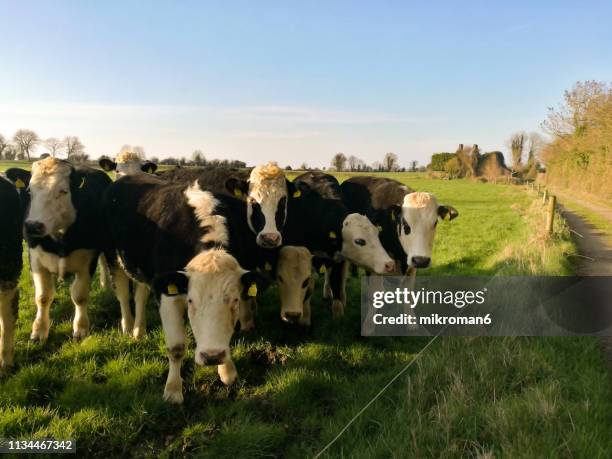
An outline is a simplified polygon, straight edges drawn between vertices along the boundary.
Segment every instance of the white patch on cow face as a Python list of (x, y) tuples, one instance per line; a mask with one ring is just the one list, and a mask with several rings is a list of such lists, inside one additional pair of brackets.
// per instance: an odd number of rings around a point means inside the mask
[(277, 278), (281, 303), (281, 309), (280, 314), (282, 320), (293, 323), (297, 323), (301, 318), (303, 314), (303, 307), (307, 292), (310, 285), (312, 266), (312, 255), (305, 247), (285, 246), (280, 251), (277, 269)]
[(404, 198), (402, 209), (402, 221), (399, 226), (399, 237), (402, 247), (407, 255), (408, 266), (417, 268), (429, 266), (431, 259), (434, 239), (438, 216), (438, 204), (435, 196), (429, 193), (419, 192), (407, 194)]
[(30, 194), (30, 204), (25, 220), (26, 233), (29, 228), (36, 228), (32, 235), (38, 237), (50, 236), (55, 239), (61, 239), (68, 229), (76, 221), (76, 210), (73, 205), (70, 186), (70, 176), (73, 168), (67, 163), (50, 158), (33, 163), (32, 174), (29, 186)]
[(123, 177), (123, 176), (134, 175), (143, 173), (142, 169), (141, 171), (142, 164), (140, 161), (134, 160), (123, 162), (118, 162), (116, 166), (115, 173), (117, 179)]
[(203, 236), (201, 241), (205, 243), (217, 243), (221, 245), (227, 245), (229, 241), (225, 217), (218, 215), (214, 215), (215, 208), (219, 203), (211, 192), (202, 190), (196, 181), (194, 184), (187, 188), (184, 193), (190, 206), (194, 208), (194, 213), (202, 228), (207, 228), (207, 232)]
[(342, 231), (342, 255), (351, 262), (368, 270), (380, 274), (388, 274), (394, 271), (394, 263), (382, 246), (380, 241), (378, 228), (366, 217), (359, 214), (355, 213), (347, 216), (343, 222)]
[(256, 241), (258, 245), (264, 248), (274, 248), (282, 245), (282, 236), (280, 232), (286, 221), (288, 191), (284, 174), (280, 168), (273, 164), (255, 167), (250, 174), (247, 201), (247, 219), (249, 227), (257, 236)]
[(234, 258), (225, 252), (215, 250), (212, 256), (217, 260), (205, 261), (207, 266), (203, 269), (193, 263), (199, 256), (189, 264), (187, 274), (189, 279), (188, 286), (188, 316), (196, 343), (195, 361), (201, 365), (221, 364), (231, 361), (230, 343), (239, 315), (242, 291), (241, 277), (246, 271), (242, 269)]

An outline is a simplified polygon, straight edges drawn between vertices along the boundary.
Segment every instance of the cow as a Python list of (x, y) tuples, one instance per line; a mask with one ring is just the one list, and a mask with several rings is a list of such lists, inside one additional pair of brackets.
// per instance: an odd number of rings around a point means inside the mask
[(283, 321), (291, 323), (297, 323), (303, 326), (309, 326), (311, 323), (311, 316), (310, 299), (314, 289), (314, 280), (312, 276), (313, 264), (313, 259), (312, 255), (308, 249), (304, 247), (294, 246), (284, 246), (280, 249), (276, 272), (276, 278), (279, 290), (281, 307), (280, 314)]
[(435, 231), (438, 219), (453, 220), (458, 216), (457, 210), (451, 206), (439, 205), (435, 196), (425, 192), (417, 192), (397, 181), (389, 178), (366, 176), (359, 176), (348, 179), (341, 186), (343, 201), (350, 210), (367, 215), (372, 222), (381, 228), (380, 238), (383, 246), (398, 263), (399, 269), (403, 275), (410, 269), (425, 268), (430, 265)]
[[(288, 217), (286, 232), (286, 243), (291, 245), (306, 246), (315, 256), (326, 258), (338, 268), (331, 273), (337, 272), (346, 260), (378, 274), (388, 274), (394, 271), (394, 262), (385, 251), (380, 241), (378, 228), (365, 216), (348, 209), (342, 200), (340, 185), (333, 176), (320, 172), (307, 172), (295, 178), (293, 182), (294, 191), (289, 202)], [(343, 315), (346, 298), (341, 276), (325, 275), (332, 287), (325, 290), (332, 295), (332, 312), (335, 318)]]
[(49, 333), (49, 310), (55, 294), (55, 276), (64, 279), (67, 275), (74, 274), (74, 280), (71, 286), (71, 297), (76, 310), (73, 325), (73, 337), (78, 340), (89, 334), (89, 321), (87, 310), (91, 281), (105, 239), (101, 208), (102, 193), (112, 183), (108, 175), (101, 171), (82, 166), (77, 167), (66, 161), (48, 157), (33, 163), (28, 189), (28, 202), (25, 210), (23, 231), (27, 244), (34, 287), (37, 312), (32, 328), (31, 339), (35, 341), (46, 341)]
[[(7, 373), (13, 365), (14, 357), (14, 341), (15, 329), (18, 312), (19, 293), (18, 284), (22, 269), (22, 212), (19, 194), (14, 184), (0, 174), (0, 307), (0, 377)], [(25, 188), (26, 184), (20, 179), (16, 177), (15, 181), (20, 180), (17, 184), (21, 188)]]
[[(105, 192), (103, 208), (110, 243), (107, 252), (114, 251), (130, 277), (153, 286), (159, 304), (170, 368), (164, 392), (164, 399), (173, 403), (183, 403), (183, 398), (180, 371), (186, 348), (186, 337), (183, 320), (186, 310), (196, 342), (195, 362), (200, 365), (218, 365), (218, 372), (222, 381), (229, 385), (236, 379), (237, 373), (230, 353), (230, 341), (240, 314), (240, 306), (248, 297), (253, 297), (268, 284), (268, 277), (256, 271), (256, 261), (252, 256), (257, 247), (253, 233), (243, 222), (247, 203), (236, 197), (203, 189), (196, 181), (168, 182), (156, 177), (141, 174), (120, 178)], [(118, 259), (109, 253), (109, 261)]]
[(157, 164), (153, 162), (144, 160), (140, 154), (128, 149), (123, 149), (117, 156), (114, 161), (111, 159), (103, 156), (99, 161), (99, 166), (107, 172), (115, 171), (115, 178), (119, 178), (126, 175), (131, 175), (143, 172), (153, 174), (157, 169)]

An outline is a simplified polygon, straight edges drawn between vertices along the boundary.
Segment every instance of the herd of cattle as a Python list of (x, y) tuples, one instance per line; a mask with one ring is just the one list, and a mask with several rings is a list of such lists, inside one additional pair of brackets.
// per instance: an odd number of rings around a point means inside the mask
[[(437, 218), (452, 219), (458, 215), (454, 207), (439, 205), (432, 194), (414, 191), (393, 179), (356, 176), (340, 184), (333, 176), (320, 172), (306, 172), (290, 182), (275, 164), (260, 165), (249, 171), (230, 169), (176, 169), (156, 174), (156, 165), (127, 152), (114, 160), (102, 159), (99, 164), (106, 172), (115, 171), (114, 183), (105, 172), (49, 157), (33, 163), (31, 171), (14, 168), (0, 176), (0, 375), (13, 365), (14, 334), (19, 296), (17, 285), (22, 269), (22, 237), (27, 241), (37, 311), (31, 334), (32, 340), (46, 341), (50, 328), (49, 310), (54, 298), (56, 277), (74, 276), (70, 291), (75, 310), (73, 337), (84, 338), (90, 330), (87, 309), (91, 281), (99, 261), (107, 269), (121, 309), (121, 330), (138, 338), (146, 334), (146, 305), (151, 289), (157, 297), (169, 360), (169, 371), (163, 398), (176, 404), (183, 401), (181, 365), (186, 353), (185, 309), (196, 341), (195, 361), (201, 365), (218, 365), (219, 378), (228, 385), (238, 377), (230, 352), (230, 342), (238, 321), (242, 330), (253, 328), (257, 293), (274, 281), (280, 293), (280, 317), (284, 321), (306, 326), (311, 325), (310, 297), (314, 287), (312, 272), (325, 272), (324, 296), (331, 299), (333, 316), (342, 316), (346, 301), (345, 286), (349, 262), (369, 272), (384, 275), (414, 275), (416, 269), (429, 266)], [(134, 292), (135, 316), (131, 310), (130, 292)]]

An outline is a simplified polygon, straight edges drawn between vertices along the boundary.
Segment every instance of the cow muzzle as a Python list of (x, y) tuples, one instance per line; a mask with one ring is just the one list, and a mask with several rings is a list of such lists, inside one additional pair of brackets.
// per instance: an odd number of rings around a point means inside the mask
[(298, 324), (302, 316), (302, 313), (298, 312), (287, 312), (282, 315), (282, 320), (289, 323), (294, 324)]
[(24, 227), (25, 233), (27, 237), (43, 237), (45, 234), (45, 226), (43, 223), (36, 221), (31, 221), (29, 220), (24, 223)]
[(281, 246), (282, 239), (280, 233), (277, 232), (273, 233), (262, 233), (258, 236), (257, 240), (257, 244), (264, 248), (275, 248)]
[(411, 259), (411, 265), (416, 268), (425, 268), (429, 267), (431, 262), (431, 258), (430, 257), (418, 256), (413, 256)]
[(203, 365), (219, 365), (223, 363), (226, 357), (226, 350), (211, 350), (204, 352), (200, 352), (197, 360), (196, 358), (196, 363)]

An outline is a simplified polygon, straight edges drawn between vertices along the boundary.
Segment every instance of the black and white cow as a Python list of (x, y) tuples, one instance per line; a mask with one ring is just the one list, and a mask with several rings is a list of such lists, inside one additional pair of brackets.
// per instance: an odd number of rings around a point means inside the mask
[(425, 268), (430, 265), (434, 239), (438, 219), (451, 220), (458, 216), (457, 210), (450, 206), (438, 204), (436, 197), (432, 193), (418, 192), (395, 180), (387, 178), (367, 176), (357, 176), (344, 181), (341, 186), (343, 201), (350, 210), (367, 215), (373, 223), (381, 228), (380, 236), (382, 244), (398, 263), (402, 274), (406, 274), (407, 269)]
[(132, 278), (154, 286), (160, 305), (160, 312), (168, 353), (170, 369), (163, 398), (174, 403), (182, 403), (183, 399), (180, 371), (186, 348), (186, 336), (184, 326), (184, 314), (186, 309), (196, 342), (195, 361), (201, 365), (219, 365), (218, 372), (224, 384), (231, 384), (237, 376), (236, 368), (231, 358), (230, 343), (243, 301), (267, 285), (267, 278), (258, 272), (245, 270), (256, 268), (256, 262), (251, 255), (257, 247), (253, 233), (243, 222), (247, 204), (242, 200), (224, 193), (215, 193), (201, 188), (197, 181), (166, 182), (160, 178), (142, 175), (122, 177), (109, 188), (104, 197), (104, 208), (111, 244), (107, 250), (115, 250), (124, 268)]
[(126, 175), (132, 175), (142, 172), (152, 174), (157, 170), (157, 164), (153, 162), (144, 160), (140, 154), (128, 149), (123, 149), (117, 156), (114, 161), (112, 159), (104, 157), (99, 160), (99, 164), (102, 169), (108, 172), (115, 171), (115, 178), (119, 178)]
[[(286, 239), (287, 244), (307, 247), (315, 256), (327, 258), (338, 266), (334, 272), (342, 271), (340, 267), (345, 265), (343, 259), (378, 274), (387, 274), (394, 271), (394, 263), (381, 244), (377, 227), (365, 216), (349, 210), (343, 202), (339, 183), (333, 176), (320, 172), (307, 172), (297, 177), (293, 182), (294, 191), (289, 203)], [(335, 317), (343, 314), (346, 299), (342, 282), (342, 276), (330, 276), (331, 290), (332, 300), (332, 311)]]
[(71, 287), (71, 297), (76, 310), (73, 325), (73, 336), (81, 339), (89, 334), (89, 322), (87, 310), (91, 281), (105, 237), (101, 208), (102, 194), (112, 181), (104, 172), (84, 167), (77, 167), (65, 161), (49, 157), (33, 163), (29, 185), (28, 202), (25, 212), (24, 235), (29, 247), (30, 266), (34, 285), (37, 314), (32, 327), (31, 339), (43, 341), (47, 339), (49, 331), (49, 310), (55, 294), (55, 276), (62, 278), (73, 273), (75, 277)]
[[(19, 294), (18, 283), (22, 268), (22, 212), (19, 195), (14, 184), (0, 174), (0, 378), (13, 366), (14, 352), (14, 338), (18, 309)], [(26, 186), (25, 182), (20, 181), (22, 188)]]

